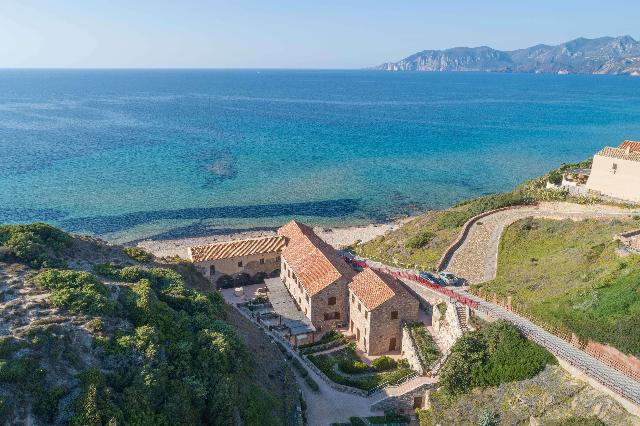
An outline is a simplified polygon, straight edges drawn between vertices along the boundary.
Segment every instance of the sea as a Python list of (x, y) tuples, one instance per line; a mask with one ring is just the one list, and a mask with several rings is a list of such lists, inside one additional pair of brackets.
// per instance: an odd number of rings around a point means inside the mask
[(621, 76), (468, 73), (387, 72), (360, 70), (0, 70), (0, 223), (46, 222), (76, 233), (87, 233), (120, 243), (150, 238), (176, 238), (271, 228), (293, 218), (319, 226), (353, 225), (377, 222), (447, 207), (468, 198), (508, 190), (519, 183), (563, 164), (587, 159), (604, 146), (640, 137), (640, 78)]

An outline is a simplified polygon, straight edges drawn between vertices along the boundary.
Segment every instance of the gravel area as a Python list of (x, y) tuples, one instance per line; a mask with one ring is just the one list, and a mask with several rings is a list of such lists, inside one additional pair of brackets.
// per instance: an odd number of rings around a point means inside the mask
[(480, 283), (494, 279), (496, 275), (498, 252), (501, 235), (506, 227), (519, 220), (529, 217), (544, 218), (561, 220), (566, 219), (581, 220), (591, 218), (608, 218), (626, 216), (639, 213), (640, 211), (597, 205), (579, 205), (570, 203), (548, 202), (534, 206), (520, 207), (498, 212), (483, 218), (472, 226), (466, 239), (461, 246), (454, 254), (444, 269), (464, 278), (470, 283)]

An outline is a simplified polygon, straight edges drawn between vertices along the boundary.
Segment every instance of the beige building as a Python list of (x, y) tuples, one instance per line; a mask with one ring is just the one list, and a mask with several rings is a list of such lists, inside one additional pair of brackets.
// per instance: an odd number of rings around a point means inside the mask
[(387, 352), (401, 350), (402, 334), (402, 323), (418, 321), (419, 314), (419, 302), (414, 296), (410, 294), (396, 278), (367, 268), (355, 276), (349, 286), (349, 312), (350, 316), (349, 329), (355, 336), (359, 348), (371, 355), (377, 355)]
[(591, 171), (586, 187), (591, 191), (615, 198), (635, 202), (640, 202), (640, 142), (626, 141), (616, 148), (610, 147), (605, 147), (594, 156)]
[(269, 237), (230, 241), (190, 247), (188, 249), (189, 258), (203, 275), (211, 280), (218, 288), (253, 282), (258, 282), (267, 277), (279, 276), (281, 263), (280, 254), (286, 243), (285, 237), (280, 236)]
[(325, 330), (347, 324), (349, 314), (347, 297), (348, 291), (348, 284), (356, 273), (336, 252), (332, 247), (317, 236), (310, 227), (295, 221), (291, 221), (278, 230), (278, 234), (286, 239), (286, 245), (282, 252), (282, 264), (280, 274), (281, 278), (292, 297), (299, 307), (311, 321), (318, 331)]

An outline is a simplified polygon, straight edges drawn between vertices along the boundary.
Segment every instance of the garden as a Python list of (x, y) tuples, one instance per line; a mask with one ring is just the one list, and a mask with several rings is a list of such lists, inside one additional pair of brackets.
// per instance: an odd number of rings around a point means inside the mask
[(387, 356), (381, 356), (374, 360), (370, 366), (364, 363), (360, 358), (352, 345), (350, 345), (332, 352), (319, 355), (308, 355), (308, 359), (315, 365), (330, 379), (336, 383), (368, 391), (377, 387), (383, 384), (396, 382), (413, 373), (406, 360), (397, 361)]

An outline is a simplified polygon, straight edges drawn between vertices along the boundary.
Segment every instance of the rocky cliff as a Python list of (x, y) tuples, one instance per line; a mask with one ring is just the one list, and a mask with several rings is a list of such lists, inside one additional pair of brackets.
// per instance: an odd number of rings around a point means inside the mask
[(580, 38), (554, 46), (542, 44), (512, 51), (501, 51), (485, 46), (472, 48), (460, 47), (443, 50), (427, 50), (419, 52), (397, 62), (388, 62), (373, 68), (390, 71), (430, 71), (434, 72), (457, 71), (507, 72), (577, 74), (617, 74), (640, 75), (640, 43), (628, 35), (617, 37), (604, 37), (593, 39)]

